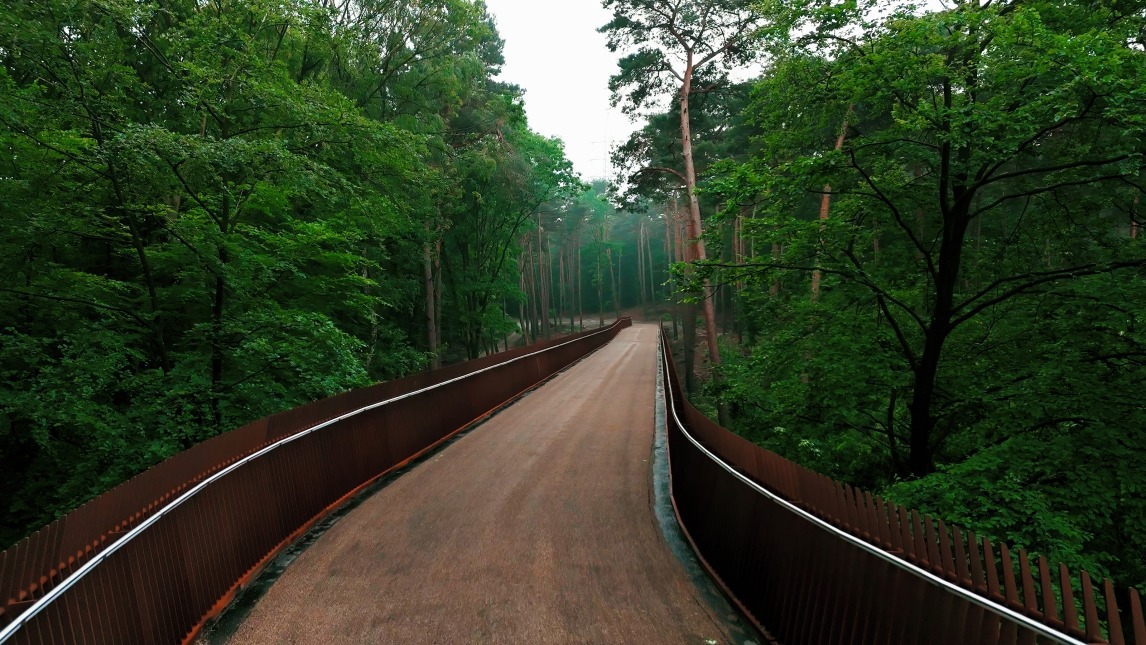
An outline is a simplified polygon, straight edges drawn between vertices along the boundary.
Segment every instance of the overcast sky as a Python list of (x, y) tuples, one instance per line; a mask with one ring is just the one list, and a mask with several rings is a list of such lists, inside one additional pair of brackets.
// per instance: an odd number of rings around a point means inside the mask
[[(564, 141), (567, 155), (583, 179), (614, 178), (607, 156), (610, 145), (625, 141), (636, 126), (626, 115), (609, 107), (608, 79), (615, 72), (618, 56), (605, 48), (605, 38), (595, 30), (609, 21), (610, 13), (603, 8), (600, 0), (486, 0), (487, 7), (495, 17), (498, 30), (505, 43), (505, 64), (499, 79), (525, 88), (525, 107), (532, 129), (544, 135), (558, 137)], [(941, 0), (924, 0), (924, 5), (933, 10), (941, 8)]]
[(635, 126), (628, 117), (609, 107), (608, 79), (615, 72), (617, 56), (606, 49), (604, 36), (595, 31), (611, 17), (598, 0), (485, 0), (490, 12), (495, 16), (498, 30), (505, 43), (505, 63), (500, 80), (520, 85), (526, 90), (525, 107), (532, 129), (544, 135), (558, 137), (564, 141), (567, 155), (583, 179), (612, 178), (608, 157), (609, 145), (626, 139)]

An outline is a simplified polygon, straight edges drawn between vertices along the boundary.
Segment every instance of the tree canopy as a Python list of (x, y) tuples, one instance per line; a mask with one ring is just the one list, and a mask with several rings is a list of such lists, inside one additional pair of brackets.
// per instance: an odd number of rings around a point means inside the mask
[(1140, 392), (1144, 378), (1141, 324), (1146, 255), (1140, 238), (1146, 94), (1145, 14), (1119, 2), (953, 2), (948, 9), (927, 13), (909, 4), (880, 2), (835, 3), (778, 1), (760, 4), (771, 25), (764, 33), (770, 61), (740, 119), (754, 134), (751, 158), (718, 162), (707, 183), (708, 194), (726, 201), (725, 227), (751, 209), (743, 230), (756, 251), (735, 261), (728, 256), (708, 262), (707, 273), (738, 287), (747, 327), (756, 331), (727, 366), (728, 384), (714, 395), (730, 404), (740, 431), (828, 474), (871, 488), (965, 526), (1141, 586), (1146, 583), (1142, 546), (1141, 471), (1132, 465), (1146, 453)]
[[(482, 1), (411, 3), (386, 0), (247, 0), (104, 2), (44, 1), (0, 6), (0, 238), (0, 373), (1, 542), (8, 544), (57, 515), (182, 448), (261, 416), (348, 389), (479, 353), (515, 328), (510, 314), (523, 297), (517, 278), (521, 238), (538, 206), (581, 190), (559, 143), (529, 130), (520, 89), (497, 81), (502, 43)], [(434, 336), (426, 334), (427, 303), (436, 303)]]

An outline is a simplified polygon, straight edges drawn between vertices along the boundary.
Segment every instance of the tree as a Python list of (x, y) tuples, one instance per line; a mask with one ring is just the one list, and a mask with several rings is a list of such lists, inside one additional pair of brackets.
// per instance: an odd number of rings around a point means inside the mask
[[(895, 14), (861, 41), (849, 40), (821, 67), (823, 80), (801, 104), (831, 105), (838, 123), (853, 102), (860, 116), (840, 154), (827, 154), (828, 144), (775, 168), (770, 190), (788, 191), (787, 177), (801, 184), (800, 192), (773, 203), (773, 212), (791, 208), (800, 198), (822, 192), (803, 183), (810, 174), (819, 172), (851, 222), (822, 244), (836, 262), (825, 262), (821, 270), (869, 290), (914, 377), (910, 389), (906, 469), (917, 476), (928, 473), (949, 431), (944, 389), (938, 382), (945, 347), (956, 332), (1014, 299), (1081, 277), (1142, 267), (1142, 258), (1120, 252), (1102, 225), (1108, 211), (1140, 188), (1143, 118), (1125, 108), (1141, 93), (1143, 56), (1117, 30), (1080, 34), (1071, 9), (1039, 12), (1033, 6), (960, 4), (953, 10), (919, 18)], [(1050, 233), (1046, 227), (1023, 223), (995, 251), (1008, 261), (994, 266), (1002, 270), (986, 280), (987, 258), (968, 248), (968, 230), (989, 218), (1022, 222), (1024, 206), (1036, 202), (1062, 220), (1048, 225), (1074, 228), (1069, 245), (1036, 266), (1018, 257), (1013, 240)], [(918, 259), (925, 282), (923, 292), (910, 300), (859, 241), (872, 238), (872, 221), (887, 221), (879, 230), (896, 230)], [(818, 134), (779, 123), (792, 117), (763, 93), (759, 109), (776, 129), (775, 144), (791, 152)], [(788, 257), (787, 265), (816, 264), (811, 242), (805, 258)], [(832, 32), (816, 32), (815, 46), (845, 38)], [(1095, 213), (1088, 224), (1079, 219), (1082, 208)], [(1034, 50), (1009, 44), (1038, 42)]]
[[(0, 471), (0, 542), (6, 543), (183, 448), (259, 417), (362, 385), (423, 369), (448, 354), (448, 345), (473, 351), (511, 326), (500, 303), (515, 294), (516, 241), (538, 204), (575, 183), (559, 144), (529, 131), (516, 88), (495, 82), (502, 44), (483, 3), (472, 0), (419, 3), (329, 0), (86, 3), (47, 0), (0, 6), (0, 217)], [(459, 253), (499, 253), (475, 259), (482, 271), (451, 273)], [(487, 247), (466, 247), (466, 233)]]
[[(727, 212), (755, 200), (760, 216), (746, 232), (782, 253), (751, 257), (738, 275), (756, 291), (750, 314), (764, 330), (749, 356), (730, 360), (728, 398), (739, 427), (755, 438), (827, 473), (919, 505), (970, 528), (1141, 584), (1146, 578), (1139, 537), (1143, 507), (1135, 494), (1142, 477), (1128, 465), (1146, 455), (1141, 402), (1124, 397), (1145, 385), (1142, 367), (1146, 253), (1133, 235), (1143, 184), (1146, 123), (1141, 114), (1146, 57), (1140, 44), (1145, 15), (1139, 7), (1113, 2), (956, 3), (948, 10), (926, 14), (880, 2), (859, 4), (776, 2), (771, 7), (793, 10), (746, 116), (760, 129), (759, 149), (747, 164), (726, 164), (710, 186), (729, 198)], [(817, 270), (822, 276), (819, 302), (808, 300), (806, 286)], [(825, 193), (833, 200), (830, 221), (816, 217)], [(846, 119), (847, 134), (838, 152), (833, 149)]]
[[(680, 124), (680, 139), (683, 170), (668, 170), (681, 180), (687, 193), (689, 213), (690, 259), (704, 261), (706, 257), (696, 179), (691, 126), (690, 101), (694, 93), (710, 91), (725, 80), (723, 73), (712, 71), (717, 64), (726, 68), (747, 62), (754, 54), (750, 40), (761, 19), (749, 3), (739, 0), (605, 0), (602, 5), (613, 12), (613, 19), (599, 30), (608, 36), (607, 46), (611, 52), (629, 51), (620, 61), (621, 71), (609, 80), (614, 104), (623, 103), (623, 109), (631, 114), (642, 108), (675, 86)], [(705, 281), (703, 306), (710, 360), (717, 367), (720, 363), (711, 281)], [(696, 88), (693, 83), (708, 72), (712, 84)]]

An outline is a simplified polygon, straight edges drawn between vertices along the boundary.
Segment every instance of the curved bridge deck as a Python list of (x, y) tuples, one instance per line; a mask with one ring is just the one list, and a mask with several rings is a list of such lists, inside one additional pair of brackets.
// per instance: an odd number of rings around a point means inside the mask
[(725, 643), (733, 640), (721, 616), (710, 607), (665, 542), (654, 515), (651, 475), (658, 327), (633, 326), (603, 348), (533, 392), (367, 499), (299, 556), (259, 602), (231, 639), (232, 643)]

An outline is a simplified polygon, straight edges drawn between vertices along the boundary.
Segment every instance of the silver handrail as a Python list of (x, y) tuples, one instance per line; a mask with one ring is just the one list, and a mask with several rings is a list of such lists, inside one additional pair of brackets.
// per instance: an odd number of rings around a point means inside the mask
[[(665, 388), (668, 393), (672, 418), (683, 435), (712, 461), (754, 490), (790, 512), (835, 536), (897, 567), (949, 592), (957, 595), (1005, 619), (1010, 620), (1036, 632), (1040, 636), (1064, 645), (1088, 645), (1039, 622), (952, 583), (877, 547), (799, 508), (783, 498), (767, 490), (725, 462), (706, 448), (688, 432), (676, 413), (675, 401), (671, 386)], [(663, 333), (659, 340), (662, 360), (666, 360)]]
[(611, 330), (621, 319), (612, 324), (574, 339), (533, 352), (411, 392), (363, 407), (318, 424), (282, 439), (245, 457), (207, 478), (172, 501), (125, 534), (118, 540), (90, 560), (39, 599), (0, 631), (0, 645), (6, 642), (24, 625), (102, 562), (169, 513), (208, 486), (248, 463), (276, 449), (336, 423), (365, 412), (516, 362)]

